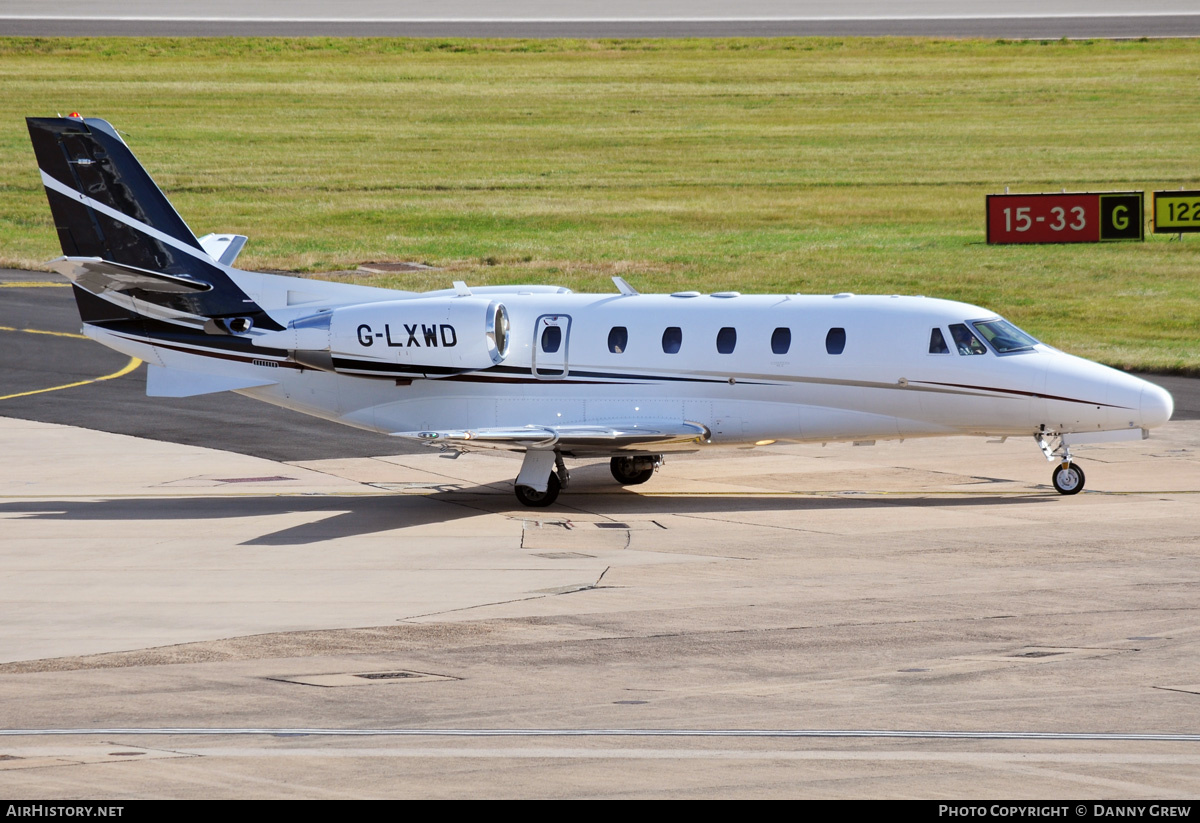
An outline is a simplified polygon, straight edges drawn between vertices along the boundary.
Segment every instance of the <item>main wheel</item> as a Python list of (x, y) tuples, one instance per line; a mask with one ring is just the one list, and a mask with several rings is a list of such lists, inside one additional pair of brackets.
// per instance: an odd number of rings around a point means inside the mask
[(652, 476), (654, 472), (654, 458), (637, 458), (625, 456), (611, 457), (610, 464), (610, 470), (614, 478), (623, 485), (637, 485), (647, 482)]
[(1075, 463), (1065, 463), (1058, 466), (1054, 471), (1052, 477), (1052, 482), (1056, 491), (1064, 495), (1071, 495), (1079, 493), (1085, 486), (1085, 476), (1083, 470)]
[(520, 485), (515, 485), (515, 493), (518, 500), (522, 505), (529, 507), (547, 507), (554, 503), (562, 487), (556, 473), (550, 473), (548, 480), (546, 492), (539, 492), (528, 486)]

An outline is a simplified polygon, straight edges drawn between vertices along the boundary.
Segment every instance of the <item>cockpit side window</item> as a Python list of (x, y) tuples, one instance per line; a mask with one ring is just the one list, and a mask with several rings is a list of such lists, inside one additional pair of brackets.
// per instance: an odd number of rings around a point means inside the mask
[(941, 329), (935, 326), (931, 331), (929, 346), (929, 354), (949, 354), (949, 349), (946, 343)]
[(973, 322), (972, 325), (992, 346), (1000, 354), (1030, 350), (1038, 344), (1037, 340), (1002, 318), (989, 321)]
[(959, 354), (964, 355), (982, 355), (987, 353), (987, 349), (981, 341), (969, 330), (965, 324), (951, 324), (949, 328)]

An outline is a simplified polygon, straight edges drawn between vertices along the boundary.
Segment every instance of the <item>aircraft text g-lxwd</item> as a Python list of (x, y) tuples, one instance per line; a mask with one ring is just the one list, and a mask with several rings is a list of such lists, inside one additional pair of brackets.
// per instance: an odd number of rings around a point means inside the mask
[(1025, 436), (1035, 439), (1055, 467), (1053, 485), (1065, 495), (1080, 491), (1085, 477), (1070, 455), (1071, 444), (1141, 438), (1172, 416), (1173, 398), (1156, 385), (1043, 345), (990, 311), (963, 303), (920, 297), (836, 295), (640, 294), (616, 277), (617, 294), (578, 294), (553, 286), (466, 287), (416, 293), (241, 271), (231, 266), (246, 239), (232, 234), (195, 237), (111, 126), (103, 120), (75, 116), (26, 120), (64, 254), (51, 264), (72, 281), (86, 335), (148, 363), (147, 394), (174, 397), (229, 391), (350, 425), (448, 449), (499, 448), (524, 452), (515, 492), (525, 506), (550, 505), (569, 478), (562, 458), (610, 457), (613, 476), (626, 485), (647, 481), (667, 453), (781, 442), (857, 441), (956, 435)]

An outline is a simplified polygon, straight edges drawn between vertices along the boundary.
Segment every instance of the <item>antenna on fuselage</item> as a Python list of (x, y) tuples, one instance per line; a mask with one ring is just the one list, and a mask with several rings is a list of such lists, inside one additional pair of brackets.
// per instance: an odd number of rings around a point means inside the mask
[(640, 293), (635, 289), (623, 278), (619, 276), (613, 276), (612, 280), (618, 289), (621, 295), (628, 296), (638, 295)]

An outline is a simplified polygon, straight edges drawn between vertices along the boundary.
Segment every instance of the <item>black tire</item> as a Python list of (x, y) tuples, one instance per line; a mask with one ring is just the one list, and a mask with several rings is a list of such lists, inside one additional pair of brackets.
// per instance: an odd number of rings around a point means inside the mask
[(611, 457), (610, 464), (610, 470), (615, 480), (622, 485), (637, 485), (645, 483), (653, 476), (654, 470), (653, 460), (650, 459), (648, 468), (638, 468), (639, 464), (636, 458), (625, 456)]
[(1079, 493), (1085, 486), (1085, 476), (1083, 470), (1075, 463), (1065, 463), (1055, 468), (1052, 477), (1052, 483), (1057, 492), (1064, 495), (1071, 495)]
[(546, 492), (539, 492), (527, 486), (521, 485), (515, 486), (515, 493), (519, 502), (526, 507), (546, 507), (552, 505), (556, 500), (561, 489), (560, 481), (555, 473), (551, 473), (548, 479)]

